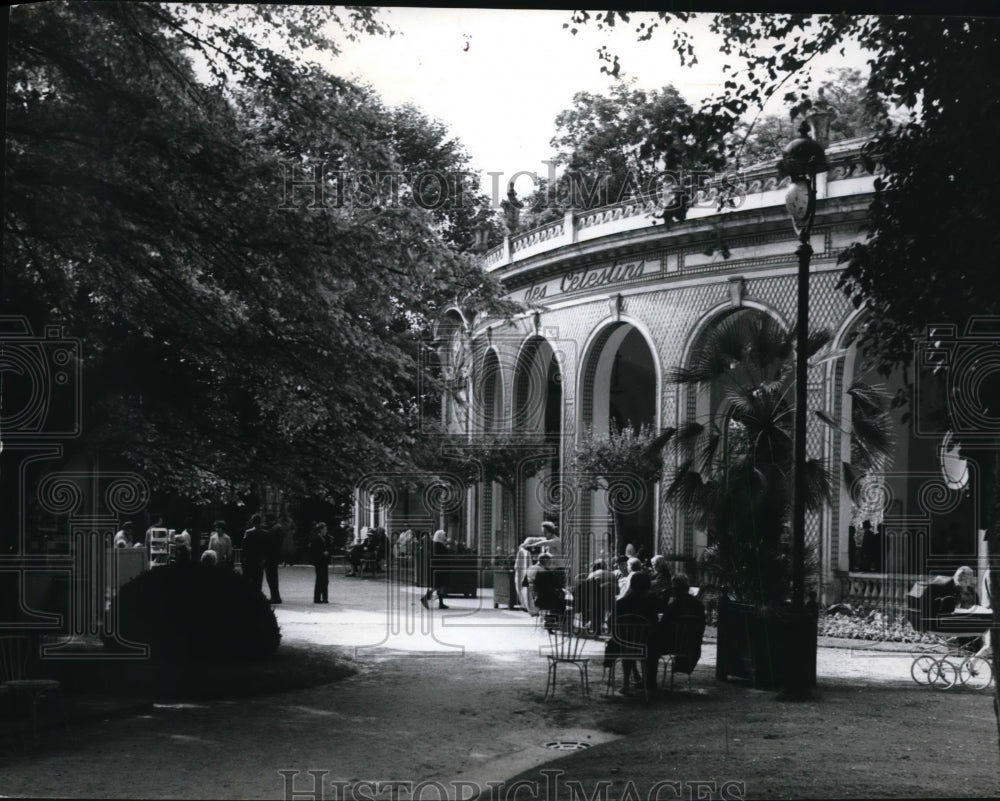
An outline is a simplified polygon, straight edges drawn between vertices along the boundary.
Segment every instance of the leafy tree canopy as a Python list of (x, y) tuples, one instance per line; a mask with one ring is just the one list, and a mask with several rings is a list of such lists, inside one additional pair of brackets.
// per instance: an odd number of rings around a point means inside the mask
[[(851, 41), (870, 53), (861, 106), (868, 115), (883, 109), (899, 110), (898, 121), (879, 130), (871, 145), (872, 159), (884, 168), (867, 224), (868, 239), (843, 253), (843, 288), (859, 306), (864, 303), (871, 313), (861, 335), (866, 352), (885, 372), (912, 361), (914, 338), (925, 335), (927, 325), (950, 322), (963, 331), (972, 315), (997, 315), (999, 292), (987, 254), (998, 252), (1000, 230), (986, 221), (996, 218), (1000, 200), (982, 176), (993, 174), (1000, 155), (995, 147), (983, 146), (982, 135), (1000, 126), (999, 74), (993, 66), (1000, 43), (1000, 22), (994, 17), (919, 15), (884, 16), (735, 13), (709, 15), (709, 29), (723, 38), (721, 53), (729, 58), (723, 93), (707, 101), (697, 114), (706, 126), (731, 140), (734, 129), (771, 97), (779, 96), (790, 108), (807, 109), (815, 81), (808, 68), (819, 54), (844, 53)], [(696, 44), (687, 23), (696, 15), (686, 12), (633, 13), (610, 10), (599, 12), (573, 11), (566, 28), (595, 23), (600, 29), (629, 24), (640, 40), (650, 40), (664, 29), (682, 65), (697, 63)], [(616, 54), (602, 48), (603, 70), (615, 75), (623, 68)]]
[(706, 155), (706, 139), (698, 135), (693, 125), (693, 110), (672, 85), (648, 92), (623, 82), (614, 83), (606, 95), (580, 91), (574, 95), (572, 107), (559, 113), (555, 119), (556, 133), (550, 143), (558, 151), (555, 160), (562, 171), (555, 183), (544, 182), (526, 201), (525, 226), (532, 227), (560, 217), (569, 209), (588, 209), (622, 201), (634, 196), (655, 194), (660, 191), (665, 171), (679, 179), (681, 171), (705, 171), (713, 165)]
[[(818, 89), (837, 113), (830, 126), (830, 142), (875, 134), (880, 126), (890, 115), (881, 100), (868, 98), (865, 89), (866, 81), (859, 70), (852, 68), (840, 68), (828, 72), (829, 77), (819, 83)], [(769, 114), (738, 125), (733, 135), (734, 167), (746, 166), (756, 163), (777, 161), (787, 144), (798, 136), (798, 121), (789, 114)]]
[(349, 491), (357, 475), (400, 462), (412, 440), (419, 344), (438, 312), (458, 299), (471, 308), (492, 306), (498, 288), (460, 248), (468, 238), (462, 209), (432, 208), (404, 181), (397, 201), (363, 193), (363, 175), (425, 169), (462, 170), (465, 155), (443, 130), (413, 109), (388, 110), (371, 94), (294, 57), (311, 49), (337, 50), (322, 31), (337, 30), (349, 37), (386, 32), (371, 8), (344, 8), (57, 2), (19, 7), (9, 18), (4, 299), (8, 309), (26, 315), (36, 331), (56, 323), (83, 342), (84, 421), (80, 449), (100, 449), (102, 466), (127, 465), (149, 476), (157, 486), (212, 497), (232, 497), (265, 483), (305, 495), (329, 496)]

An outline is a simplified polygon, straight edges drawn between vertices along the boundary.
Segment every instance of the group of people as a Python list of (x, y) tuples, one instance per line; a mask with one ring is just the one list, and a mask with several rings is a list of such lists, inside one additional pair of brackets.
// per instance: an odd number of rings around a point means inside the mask
[[(225, 531), (226, 523), (222, 520), (216, 520), (210, 533), (204, 539), (195, 535), (193, 522), (188, 521), (181, 533), (173, 533), (169, 543), (172, 547), (172, 561), (181, 562), (191, 562), (197, 556), (200, 561), (232, 570), (235, 564), (235, 553), (231, 538)], [(134, 537), (134, 521), (124, 521), (112, 539), (114, 549), (137, 548), (150, 548), (158, 532), (166, 531), (162, 517), (157, 517), (153, 524), (147, 528), (144, 539), (138, 542)]]
[[(620, 655), (623, 646), (617, 635), (623, 627), (623, 621), (628, 620), (633, 629), (644, 631), (645, 635), (640, 643), (628, 642), (625, 647), (645, 646), (645, 668), (640, 675), (637, 659), (623, 659), (623, 685), (620, 691), (627, 695), (634, 689), (643, 689), (641, 682), (644, 677), (646, 693), (655, 690), (658, 663), (662, 654), (673, 655), (675, 671), (690, 673), (700, 659), (702, 639), (706, 622), (705, 608), (701, 601), (690, 593), (690, 581), (684, 573), (671, 576), (665, 557), (658, 555), (651, 560), (648, 570), (637, 557), (626, 558), (612, 575), (610, 590), (618, 589), (609, 613), (611, 638), (607, 646), (607, 658), (612, 659)], [(601, 582), (593, 585), (599, 598), (603, 587), (607, 587), (603, 564), (595, 563), (594, 569), (586, 580)], [(590, 625), (595, 628), (602, 625), (603, 606), (598, 603), (591, 606)]]
[(376, 569), (380, 569), (386, 557), (388, 541), (384, 527), (379, 526), (372, 528), (366, 526), (361, 529), (358, 541), (348, 547), (347, 558), (350, 568), (346, 576), (360, 576), (364, 562), (372, 562), (376, 565)]
[[(578, 615), (579, 625), (596, 635), (609, 634), (607, 659), (619, 658), (623, 652), (621, 640), (616, 634), (625, 623), (645, 632), (645, 670), (640, 674), (637, 659), (623, 659), (624, 677), (621, 692), (628, 694), (635, 689), (655, 690), (658, 661), (663, 654), (673, 654), (677, 671), (690, 672), (699, 661), (706, 618), (703, 602), (690, 594), (690, 580), (683, 574), (671, 576), (666, 557), (655, 555), (647, 566), (636, 554), (637, 550), (630, 545), (627, 553), (618, 558), (612, 570), (601, 559), (593, 563), (591, 571), (568, 587), (566, 567), (562, 564), (562, 544), (555, 523), (545, 522), (540, 536), (527, 538), (521, 545), (515, 567), (515, 582), (529, 597), (522, 596), (524, 607), (545, 616), (546, 627), (571, 623)], [(646, 688), (642, 687), (641, 676), (645, 677)]]
[(881, 572), (883, 568), (883, 544), (885, 540), (884, 523), (874, 527), (869, 519), (862, 522), (860, 541), (855, 526), (851, 525), (848, 530), (848, 556), (850, 569), (865, 572)]

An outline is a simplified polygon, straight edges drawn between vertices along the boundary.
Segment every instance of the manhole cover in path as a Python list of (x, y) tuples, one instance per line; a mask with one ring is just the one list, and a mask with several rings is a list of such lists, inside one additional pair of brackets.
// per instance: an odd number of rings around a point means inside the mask
[(558, 740), (545, 743), (544, 747), (553, 750), (564, 750), (569, 751), (590, 749), (591, 744), (586, 742), (570, 740)]

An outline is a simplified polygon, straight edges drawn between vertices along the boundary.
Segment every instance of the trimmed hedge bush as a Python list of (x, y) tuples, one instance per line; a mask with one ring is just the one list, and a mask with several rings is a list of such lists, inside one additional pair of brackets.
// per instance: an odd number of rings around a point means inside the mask
[[(259, 588), (253, 588), (242, 575), (200, 563), (176, 563), (154, 568), (144, 572), (124, 585), (112, 603), (112, 611), (121, 639), (150, 645), (153, 659), (177, 663), (204, 660), (213, 661), (242, 661), (266, 658), (275, 652), (280, 642), (280, 632), (273, 610)], [(113, 640), (105, 639), (105, 646), (111, 650), (116, 646)]]

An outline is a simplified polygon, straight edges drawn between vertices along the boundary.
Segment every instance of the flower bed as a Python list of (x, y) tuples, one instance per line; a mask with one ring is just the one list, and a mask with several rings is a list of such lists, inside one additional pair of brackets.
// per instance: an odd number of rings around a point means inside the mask
[(854, 609), (852, 614), (846, 605), (840, 605), (837, 612), (825, 612), (820, 614), (818, 622), (818, 635), (822, 636), (875, 641), (900, 642), (928, 644), (938, 644), (943, 642), (942, 638), (934, 634), (917, 632), (904, 617), (890, 618), (876, 610)]

